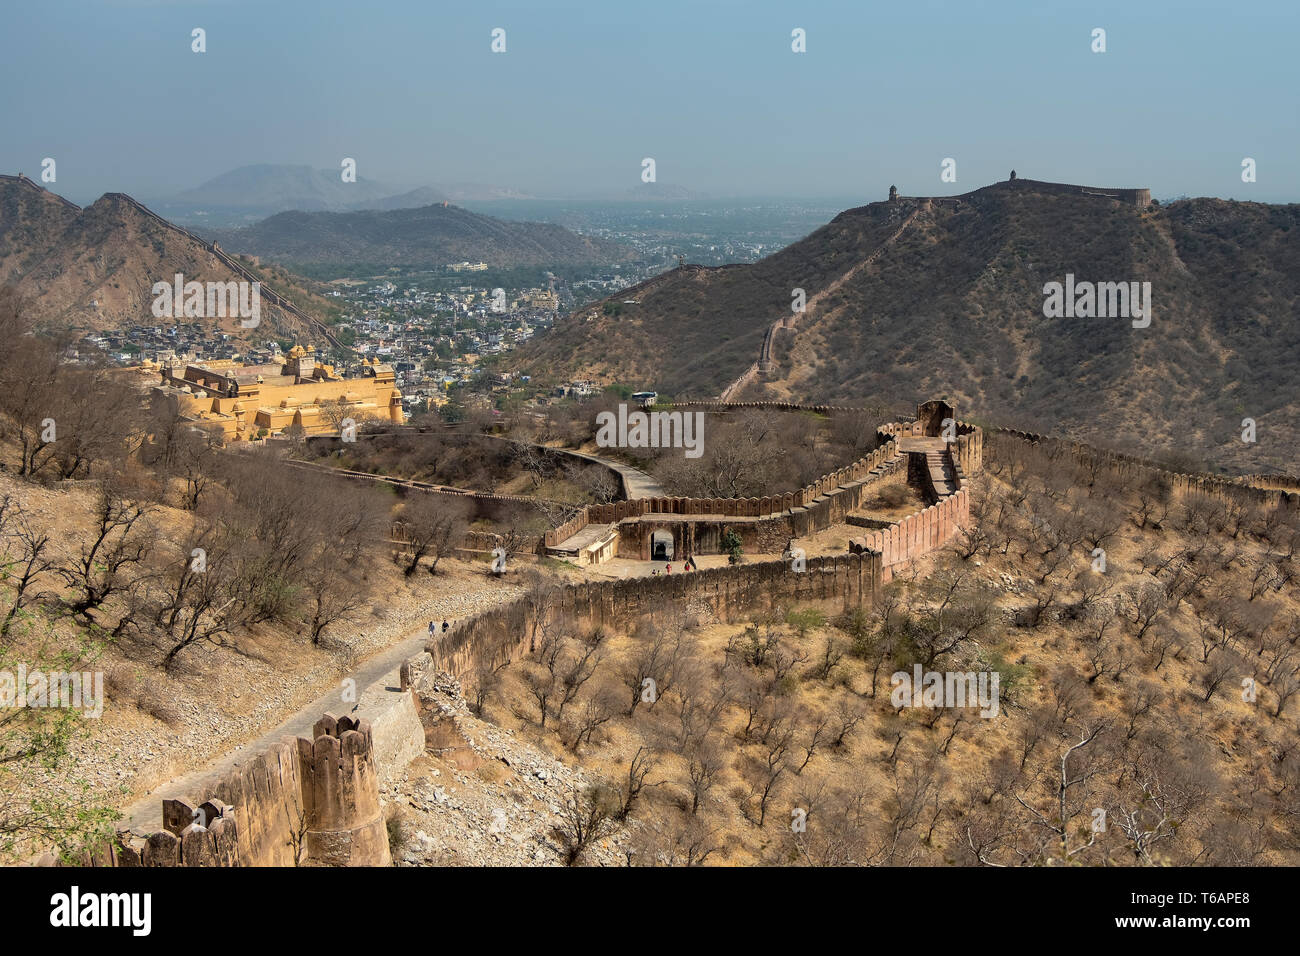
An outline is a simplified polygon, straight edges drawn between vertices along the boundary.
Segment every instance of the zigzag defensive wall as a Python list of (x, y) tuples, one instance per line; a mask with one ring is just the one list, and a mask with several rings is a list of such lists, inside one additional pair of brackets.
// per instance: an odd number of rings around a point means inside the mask
[[(528, 654), (543, 628), (554, 625), (619, 629), (678, 610), (718, 622), (744, 621), (757, 612), (798, 603), (833, 610), (871, 604), (896, 572), (947, 543), (970, 519), (970, 479), (982, 469), (985, 431), (1055, 448), (1083, 462), (1102, 456), (1107, 467), (1121, 474), (1143, 473), (1162, 478), (1172, 494), (1206, 494), (1236, 501), (1294, 509), (1300, 506), (1300, 480), (1290, 476), (1258, 476), (1261, 481), (1281, 488), (1259, 488), (1253, 477), (1233, 479), (1173, 473), (1145, 460), (1031, 432), (959, 422), (956, 440), (946, 445), (960, 484), (958, 491), (888, 527), (870, 530), (850, 554), (809, 558), (802, 569), (788, 560), (763, 561), (688, 573), (569, 585), (514, 600), (456, 624), (402, 666), (402, 692), (410, 692), (409, 675), (432, 667), (457, 677), (469, 689), (484, 669), (496, 668)], [(195, 807), (184, 801), (166, 801), (163, 830), (144, 837), (123, 834), (83, 862), (114, 866), (290, 865), (295, 861), (321, 865), (383, 865), (390, 861), (376, 784), (375, 743), (368, 723), (326, 715), (315, 727), (313, 740), (287, 738), (211, 787), (211, 798)], [(870, 455), (794, 493), (719, 506), (715, 500), (646, 499), (602, 507), (637, 517), (693, 513), (703, 508), (698, 517), (772, 519), (761, 511), (779, 504), (793, 513), (795, 500), (810, 514), (820, 499), (866, 478), (883, 464), (902, 462), (896, 443), (931, 434), (946, 402), (921, 405), (917, 421), (886, 424), (878, 429), (887, 442)], [(857, 408), (779, 404), (783, 410), (862, 413)], [(385, 732), (394, 736), (412, 731), (406, 727)]]

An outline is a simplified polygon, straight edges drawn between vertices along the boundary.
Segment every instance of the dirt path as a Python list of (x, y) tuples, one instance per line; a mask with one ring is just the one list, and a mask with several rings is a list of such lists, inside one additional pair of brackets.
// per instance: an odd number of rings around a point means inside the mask
[(652, 476), (638, 469), (613, 459), (585, 452), (581, 452), (564, 449), (563, 453), (604, 465), (619, 473), (624, 483), (626, 499), (630, 501), (642, 498), (667, 497), (667, 492), (660, 483)]

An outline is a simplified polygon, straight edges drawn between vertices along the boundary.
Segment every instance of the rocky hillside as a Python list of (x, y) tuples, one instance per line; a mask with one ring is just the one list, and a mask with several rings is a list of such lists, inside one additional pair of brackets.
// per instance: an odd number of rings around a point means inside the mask
[[(731, 395), (830, 402), (884, 395), (901, 403), (945, 392), (971, 413), (1109, 444), (1140, 446), (1149, 454), (1178, 449), (1216, 465), (1245, 471), (1292, 470), (1300, 454), (1300, 322), (1300, 207), (1195, 199), (1142, 209), (1096, 196), (1057, 193), (1020, 181), (987, 187), (951, 201), (904, 199), (848, 210), (808, 237), (751, 266), (677, 269), (571, 317), (517, 355), (519, 366), (561, 379), (585, 376), (694, 397), (718, 395), (758, 360), (768, 328), (791, 311), (793, 289), (804, 289), (810, 305), (794, 329), (774, 333), (770, 371)], [(1065, 281), (1068, 273), (1083, 282), (1151, 282), (1155, 320), (1143, 330), (1123, 318), (1044, 318), (1044, 284)], [(1258, 443), (1241, 442), (1242, 418), (1257, 421)]]
[(266, 269), (251, 260), (240, 261), (216, 251), (196, 236), (161, 219), (127, 195), (110, 192), (84, 210), (27, 180), (0, 176), (0, 285), (13, 285), (24, 298), (40, 330), (84, 332), (152, 322), (153, 285), (182, 273), (187, 281), (262, 281), (262, 323), (257, 329), (242, 329), (238, 317), (211, 320), (237, 338), (262, 339), (275, 335), (320, 343), (329, 339), (328, 320), (336, 307), (305, 289), (296, 278), (280, 270)]
[(585, 237), (554, 224), (509, 222), (473, 213), (456, 206), (439, 203), (416, 208), (346, 212), (282, 212), (250, 227), (211, 234), (226, 248), (293, 265), (328, 266), (353, 266), (366, 263), (419, 268), (438, 267), (467, 260), (501, 267), (573, 265), (625, 261), (632, 251), (613, 242)]

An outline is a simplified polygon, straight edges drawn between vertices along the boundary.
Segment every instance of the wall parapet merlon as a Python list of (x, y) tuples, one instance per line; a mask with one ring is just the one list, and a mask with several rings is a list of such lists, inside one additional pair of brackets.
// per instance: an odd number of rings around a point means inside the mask
[[(202, 803), (180, 799), (163, 800), (161, 830), (142, 835), (125, 830), (84, 856), (83, 864), (103, 866), (202, 866), (387, 865), (391, 863), (374, 759), (374, 740), (368, 721), (326, 713), (315, 725), (312, 740), (288, 736), (217, 780), (209, 789), (213, 796)], [(53, 864), (49, 854), (42, 863)]]
[(885, 582), (892, 577), (891, 570), (930, 552), (955, 536), (970, 521), (970, 488), (968, 486), (936, 503), (903, 519), (890, 527), (859, 536), (854, 550), (874, 553), (880, 556)]
[(809, 485), (796, 491), (755, 498), (722, 498), (702, 499), (682, 497), (659, 497), (634, 499), (603, 505), (588, 505), (570, 520), (545, 534), (545, 546), (552, 549), (590, 524), (617, 523), (626, 520), (658, 515), (672, 515), (703, 518), (736, 518), (773, 519), (789, 515), (796, 510), (813, 508), (829, 495), (852, 483), (865, 481), (898, 456), (897, 445), (890, 432), (889, 440), (857, 461), (822, 476)]

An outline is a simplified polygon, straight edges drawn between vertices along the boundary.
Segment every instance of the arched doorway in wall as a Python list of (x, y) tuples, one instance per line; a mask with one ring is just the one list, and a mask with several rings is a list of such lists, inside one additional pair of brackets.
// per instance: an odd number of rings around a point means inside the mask
[(674, 559), (675, 550), (673, 536), (671, 531), (652, 531), (650, 546), (651, 560), (664, 561), (670, 561)]

